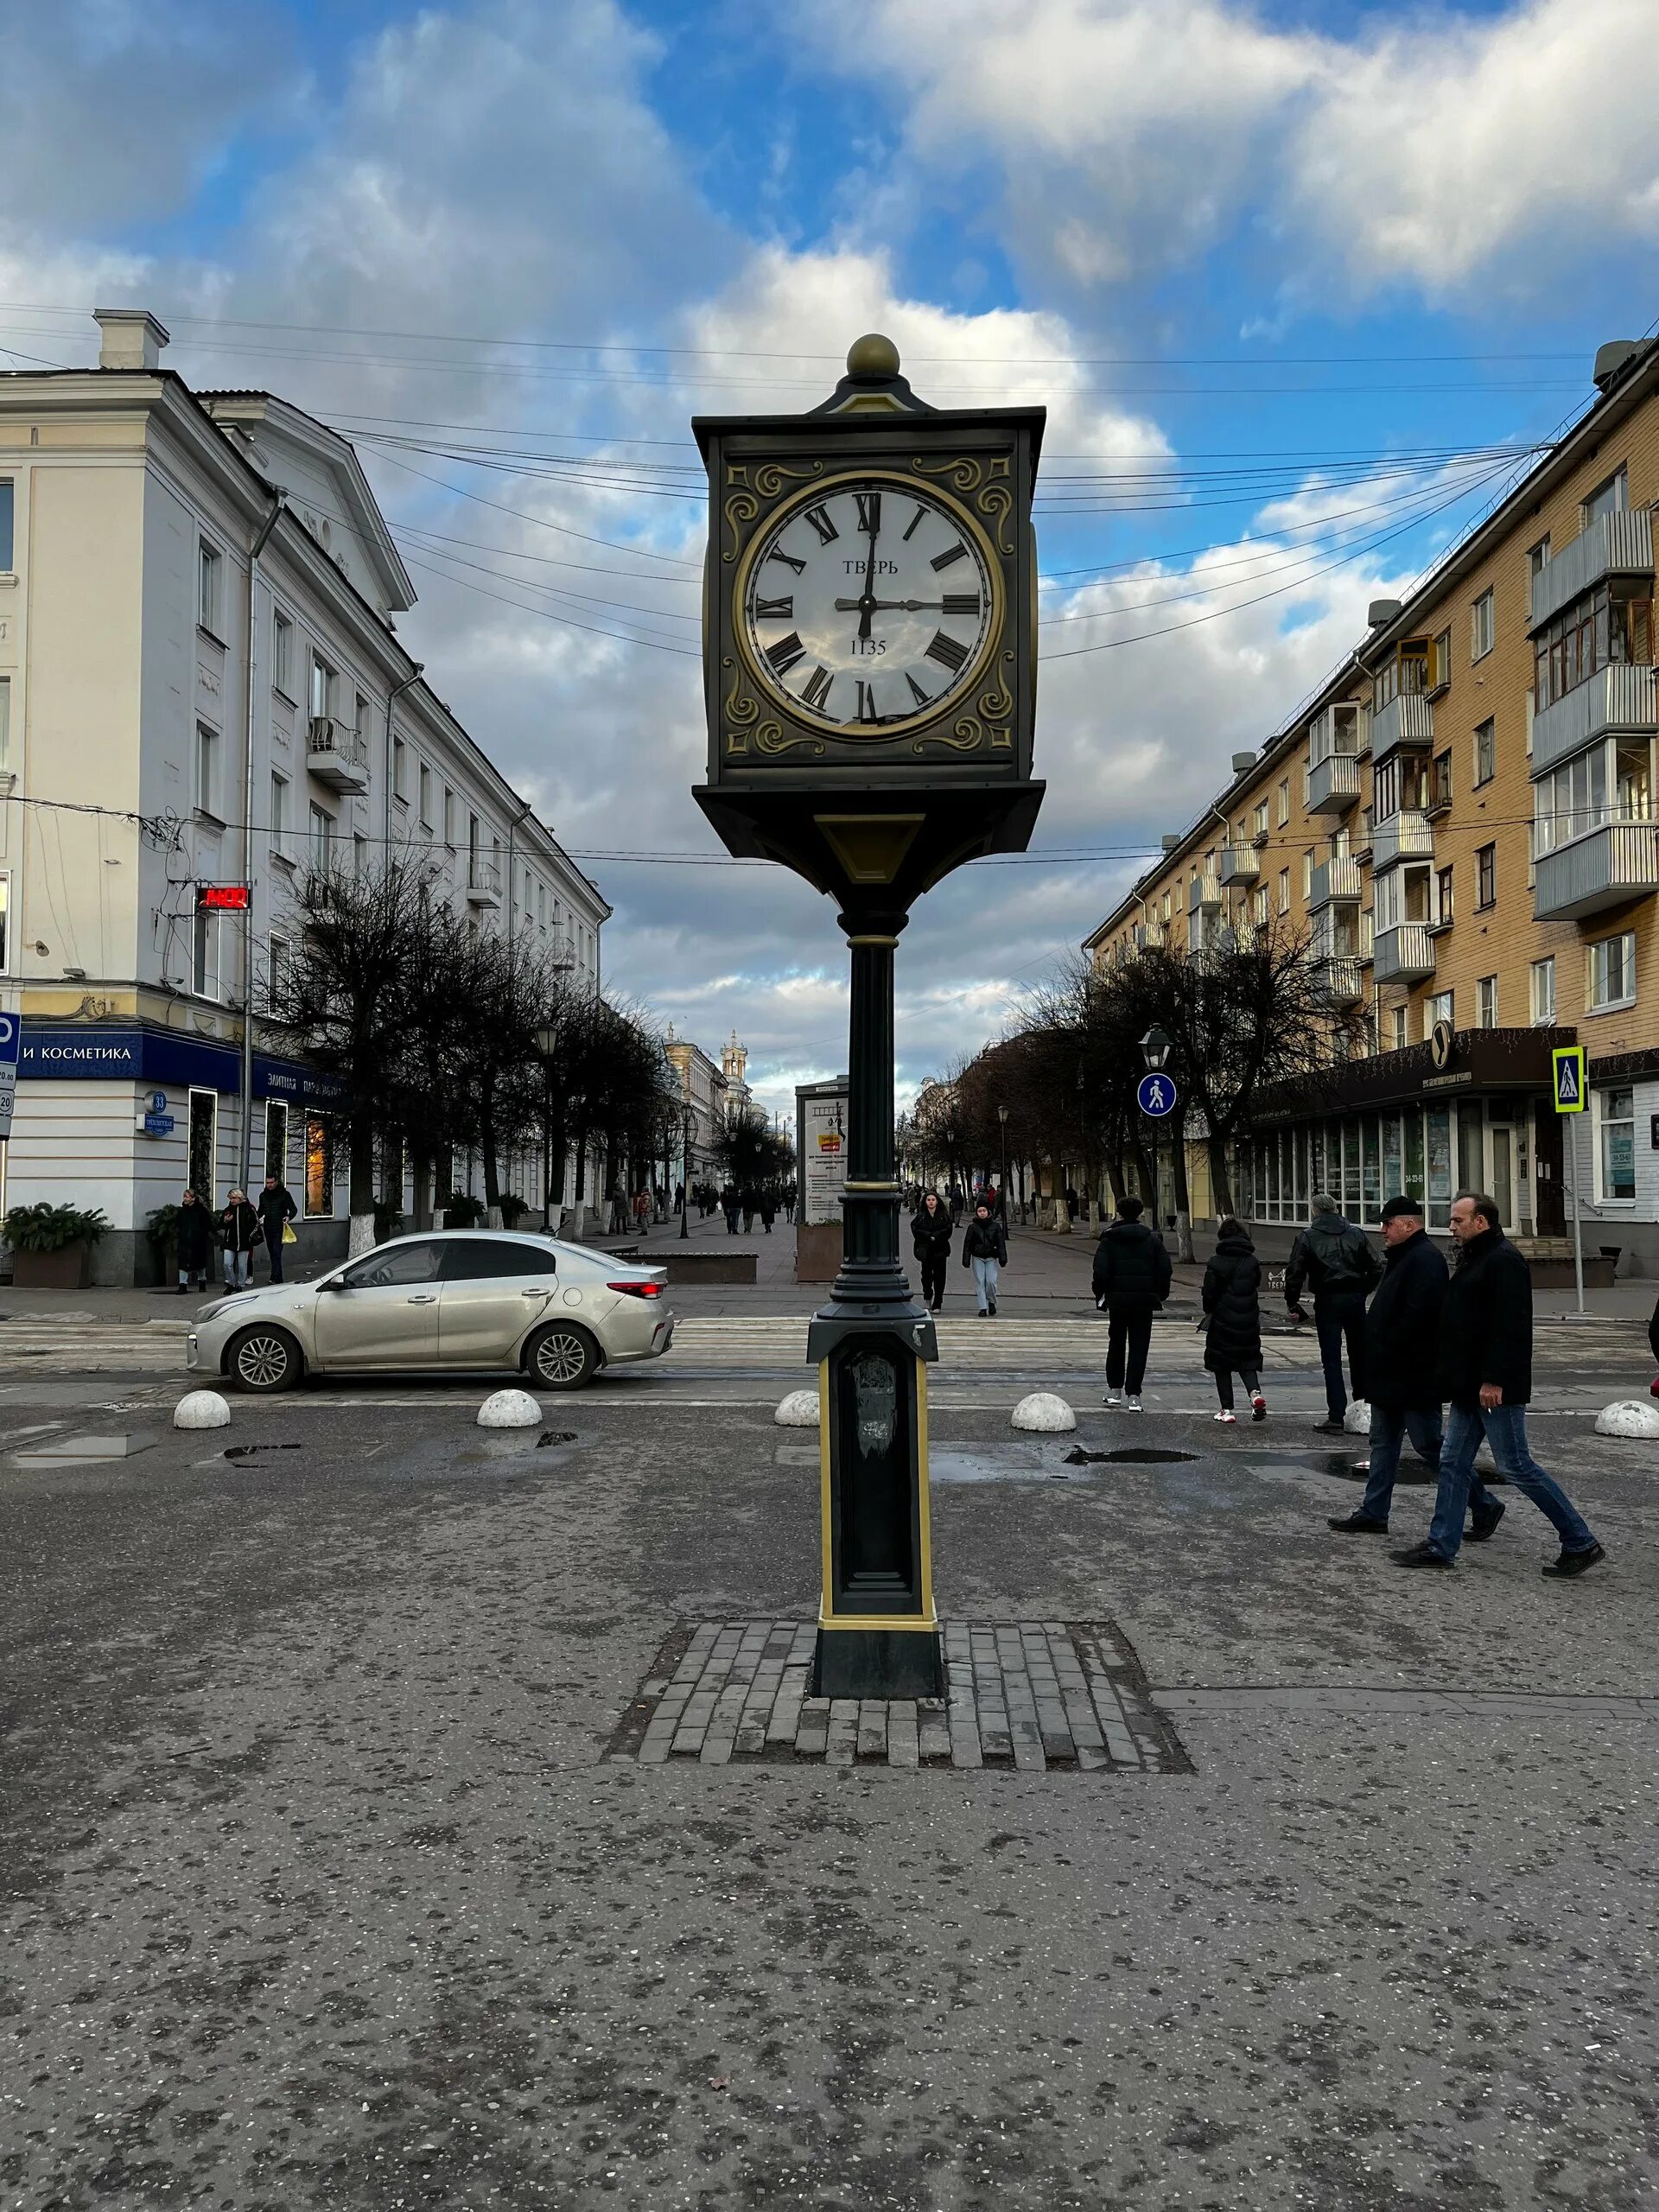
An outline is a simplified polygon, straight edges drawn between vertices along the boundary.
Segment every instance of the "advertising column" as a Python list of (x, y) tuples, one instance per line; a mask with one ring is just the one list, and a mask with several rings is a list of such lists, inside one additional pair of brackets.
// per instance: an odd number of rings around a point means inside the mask
[(832, 1083), (797, 1089), (797, 1147), (801, 1188), (797, 1218), (796, 1280), (804, 1282), (833, 1282), (841, 1266), (843, 1247), (842, 1202), (846, 1181), (848, 1084), (843, 1077)]

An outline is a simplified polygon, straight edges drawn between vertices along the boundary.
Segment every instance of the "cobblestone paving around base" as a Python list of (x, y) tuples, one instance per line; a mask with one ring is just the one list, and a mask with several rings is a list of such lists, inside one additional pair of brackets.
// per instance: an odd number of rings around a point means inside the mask
[(785, 1618), (682, 1621), (668, 1638), (609, 1746), (608, 1757), (652, 1766), (693, 1759), (704, 1765), (799, 1764), (1092, 1774), (1116, 1772), (1189, 1773), (1192, 1768), (1169, 1720), (1155, 1708), (1133, 1649), (1112, 1622), (942, 1622), (947, 1679), (945, 1697), (910, 1700), (824, 1700), (808, 1694), (817, 1626)]

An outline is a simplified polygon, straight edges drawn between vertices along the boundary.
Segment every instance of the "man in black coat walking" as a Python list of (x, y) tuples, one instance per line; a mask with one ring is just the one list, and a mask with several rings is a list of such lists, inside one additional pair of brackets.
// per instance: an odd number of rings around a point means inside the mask
[[(1331, 1529), (1343, 1534), (1386, 1534), (1403, 1440), (1408, 1435), (1416, 1456), (1438, 1477), (1443, 1438), (1439, 1378), (1440, 1338), (1449, 1274), (1445, 1258), (1426, 1233), (1421, 1202), (1402, 1194), (1387, 1200), (1382, 1215), (1386, 1255), (1382, 1281), (1373, 1296), (1366, 1318), (1364, 1363), (1370, 1407), (1368, 1484), (1361, 1504), (1351, 1515), (1329, 1519)], [(1505, 1510), (1474, 1476), (1470, 1494), (1471, 1541), (1491, 1537)]]
[(1604, 1549), (1560, 1488), (1531, 1456), (1526, 1435), (1525, 1410), (1531, 1395), (1532, 1287), (1527, 1259), (1503, 1236), (1497, 1204), (1489, 1195), (1465, 1192), (1453, 1202), (1449, 1224), (1460, 1255), (1448, 1287), (1440, 1334), (1440, 1378), (1451, 1408), (1440, 1464), (1436, 1509), (1427, 1541), (1393, 1555), (1402, 1567), (1446, 1569), (1455, 1563), (1477, 1449), (1484, 1433), (1500, 1472), (1547, 1516), (1560, 1536), (1560, 1554), (1541, 1569), (1546, 1577), (1575, 1577), (1605, 1557)]
[(954, 1231), (950, 1211), (935, 1191), (925, 1192), (912, 1222), (912, 1247), (919, 1264), (923, 1299), (934, 1313), (941, 1310)]
[(1144, 1203), (1137, 1195), (1127, 1194), (1118, 1201), (1116, 1218), (1101, 1233), (1094, 1259), (1093, 1286), (1096, 1304), (1109, 1315), (1106, 1406), (1115, 1408), (1126, 1402), (1129, 1410), (1142, 1411), (1141, 1395), (1150, 1343), (1154, 1312), (1167, 1299), (1172, 1280), (1172, 1262), (1162, 1241), (1141, 1218)]
[(1321, 1192), (1313, 1198), (1313, 1218), (1294, 1242), (1287, 1269), (1285, 1292), (1287, 1308), (1301, 1319), (1300, 1294), (1305, 1281), (1311, 1284), (1314, 1295), (1314, 1316), (1327, 1397), (1327, 1418), (1315, 1427), (1341, 1433), (1348, 1402), (1342, 1363), (1345, 1341), (1354, 1396), (1361, 1400), (1369, 1395), (1363, 1378), (1363, 1338), (1366, 1295), (1380, 1278), (1381, 1268), (1364, 1233), (1342, 1216), (1333, 1198)]
[(283, 1232), (288, 1222), (294, 1218), (299, 1210), (291, 1193), (277, 1175), (267, 1174), (256, 1206), (262, 1234), (267, 1245), (270, 1268), (270, 1281), (274, 1283), (283, 1281)]

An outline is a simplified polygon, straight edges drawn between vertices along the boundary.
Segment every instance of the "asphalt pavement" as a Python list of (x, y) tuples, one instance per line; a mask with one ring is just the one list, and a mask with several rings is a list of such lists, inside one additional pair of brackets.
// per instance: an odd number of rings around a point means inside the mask
[[(1647, 2205), (1659, 2190), (1652, 1837), (1659, 1827), (1653, 1496), (1659, 1447), (1595, 1438), (1593, 1404), (1646, 1390), (1647, 1349), (1633, 1323), (1541, 1330), (1535, 1442), (1609, 1548), (1608, 1566), (1563, 1586), (1540, 1577), (1550, 1532), (1522, 1499), (1451, 1575), (1402, 1574), (1381, 1542), (1331, 1536), (1325, 1519), (1357, 1502), (1349, 1445), (1313, 1433), (1319, 1393), (1305, 1339), (1275, 1340), (1268, 1424), (1217, 1429), (1189, 1321), (1160, 1324), (1144, 1416), (1103, 1411), (1082, 1355), (1065, 1352), (1077, 1435), (1017, 1445), (1006, 1423), (1023, 1374), (964, 1356), (933, 1391), (935, 1576), (944, 1615), (1115, 1625), (1191, 1770), (1103, 1774), (636, 1760), (614, 1753), (666, 1638), (697, 1620), (815, 1616), (817, 1472), (770, 1406), (800, 1371), (737, 1315), (732, 1358), (671, 1359), (543, 1404), (545, 1429), (493, 1441), (473, 1424), (480, 1384), (350, 1382), (235, 1407), (228, 1432), (174, 1432), (175, 1374), (49, 1372), (16, 1355), (0, 1377), (0, 1634), (5, 1695), (3, 2203), (35, 2209), (580, 2206), (893, 2209), (1314, 2206), (1323, 2212)], [(1395, 1536), (1423, 1533), (1430, 1492), (1397, 1494)]]

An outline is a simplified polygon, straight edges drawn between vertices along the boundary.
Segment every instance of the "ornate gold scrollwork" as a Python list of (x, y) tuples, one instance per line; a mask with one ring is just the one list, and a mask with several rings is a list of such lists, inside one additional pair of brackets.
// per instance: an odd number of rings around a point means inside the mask
[(935, 461), (914, 455), (911, 465), (918, 473), (938, 477), (948, 476), (955, 489), (963, 493), (974, 493), (984, 480), (981, 463), (969, 455)]
[(773, 720), (760, 724), (754, 734), (757, 749), (773, 757), (798, 746), (809, 746), (815, 754), (822, 755), (826, 748), (821, 741), (805, 733), (785, 734), (780, 724)]
[(975, 504), (981, 513), (992, 519), (993, 532), (999, 551), (1006, 556), (1011, 556), (1014, 550), (1013, 543), (1006, 536), (1003, 527), (1013, 510), (1013, 493), (1007, 485), (988, 485), (976, 496)]
[(953, 733), (947, 733), (942, 729), (931, 732), (925, 738), (914, 741), (911, 748), (913, 753), (923, 756), (931, 746), (943, 746), (957, 753), (978, 749), (984, 743), (987, 734), (982, 724), (971, 716), (965, 716), (956, 723)]
[(776, 499), (788, 481), (804, 481), (823, 475), (824, 465), (822, 460), (815, 460), (807, 467), (797, 467), (779, 462), (764, 463), (755, 471), (755, 489), (767, 500)]
[(731, 537), (731, 544), (721, 553), (722, 563), (730, 563), (735, 560), (742, 543), (742, 525), (753, 521), (760, 511), (760, 503), (753, 493), (744, 490), (730, 493), (723, 504), (723, 516)]

